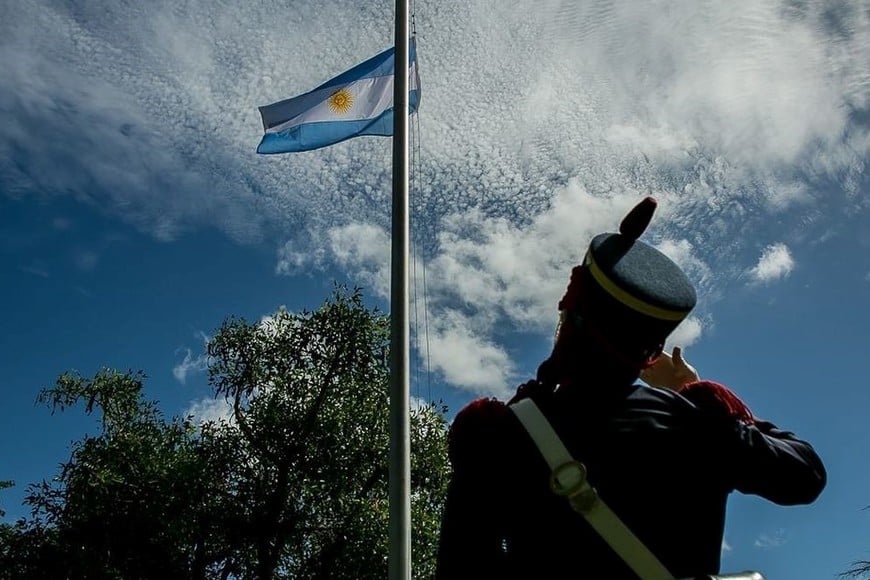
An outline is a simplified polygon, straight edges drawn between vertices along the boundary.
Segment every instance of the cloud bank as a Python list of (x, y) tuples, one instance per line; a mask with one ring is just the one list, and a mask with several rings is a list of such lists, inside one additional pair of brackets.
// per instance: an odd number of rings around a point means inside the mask
[[(417, 257), (426, 259), (432, 358), (447, 379), (477, 392), (497, 392), (513, 379), (515, 358), (503, 341), (507, 332), (551, 333), (555, 323), (555, 304), (592, 234), (616, 228), (622, 213), (642, 196), (653, 192), (662, 204), (647, 238), (684, 267), (702, 295), (698, 315), (678, 330), (687, 344), (701, 336), (717, 291), (752, 268), (738, 259), (762, 232), (782, 241), (751, 270), (760, 282), (788, 275), (795, 226), (826, 227), (821, 204), (865, 212), (866, 160), (870, 151), (870, 18), (861, 0), (786, 2), (779, 0), (692, 1), (639, 5), (614, 2), (446, 0), (416, 2), (423, 101), (414, 120), (412, 205)], [(135, 6), (102, 0), (62, 3), (36, 0), (18, 5), (0, 25), (0, 192), (8, 196), (73, 196), (167, 242), (196, 228), (216, 227), (241, 243), (267, 243), (279, 248), (275, 271), (284, 274), (315, 266), (339, 265), (383, 296), (390, 280), (383, 267), (389, 257), (390, 147), (388, 139), (364, 138), (312, 153), (265, 157), (253, 154), (262, 129), (255, 107), (302, 93), (391, 44), (391, 11), (380, 3), (327, 0), (224, 2), (158, 0)]]

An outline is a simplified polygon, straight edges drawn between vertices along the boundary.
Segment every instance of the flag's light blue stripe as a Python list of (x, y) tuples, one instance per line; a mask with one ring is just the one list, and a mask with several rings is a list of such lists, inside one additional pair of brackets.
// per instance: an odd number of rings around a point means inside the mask
[(332, 87), (342, 85), (359, 79), (393, 75), (394, 69), (394, 48), (390, 48), (334, 78), (327, 81), (313, 90)]
[(351, 121), (327, 121), (298, 125), (283, 133), (269, 133), (264, 135), (256, 153), (267, 154), (298, 152), (312, 150), (335, 144), (353, 137), (364, 135), (373, 135), (388, 136), (393, 134), (392, 126), (393, 110), (389, 109), (374, 119)]
[[(392, 76), (394, 73), (394, 47), (392, 47), (321, 85), (314, 90), (346, 84), (355, 80), (366, 78), (381, 76)], [(409, 67), (416, 59), (416, 39), (412, 36), (409, 40)]]
[[(316, 149), (335, 144), (353, 137), (366, 135), (393, 136), (393, 108), (389, 108), (376, 118), (352, 121), (331, 121), (308, 123), (295, 126), (284, 132), (276, 133), (265, 133), (257, 149), (258, 154), (272, 154), (298, 152)], [(409, 113), (415, 112), (419, 105), (420, 91), (416, 90), (409, 93)]]
[[(286, 122), (322, 102), (331, 93), (328, 89), (347, 84), (360, 79), (382, 76), (392, 76), (394, 72), (394, 48), (390, 48), (366, 61), (319, 86), (308, 93), (265, 106), (259, 107), (265, 130)], [(409, 67), (416, 59), (416, 46), (415, 39), (411, 38), (409, 44)]]

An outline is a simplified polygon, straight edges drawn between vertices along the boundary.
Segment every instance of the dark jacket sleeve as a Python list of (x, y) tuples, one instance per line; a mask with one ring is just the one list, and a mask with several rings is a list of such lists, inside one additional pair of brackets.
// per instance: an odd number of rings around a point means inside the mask
[(493, 485), (497, 463), (496, 427), (507, 410), (504, 404), (493, 399), (479, 399), (466, 406), (455, 418), (449, 433), (449, 454), (452, 470), (441, 526), (436, 575), (436, 579), (495, 578), (504, 576), (504, 554), (500, 530), (501, 512), (498, 485)]
[(730, 470), (733, 475), (733, 487), (742, 493), (758, 495), (780, 505), (794, 505), (811, 503), (819, 496), (826, 484), (826, 471), (820, 458), (810, 444), (796, 437), (793, 433), (779, 429), (770, 422), (756, 420), (753, 425), (737, 422), (732, 427), (730, 458)]
[(796, 437), (793, 433), (779, 429), (772, 423), (756, 419), (746, 405), (724, 385), (710, 381), (699, 381), (685, 387), (681, 393), (701, 411), (704, 422), (715, 431), (723, 445), (720, 451), (725, 476), (730, 482), (730, 488), (748, 494), (758, 495), (780, 505), (808, 504), (814, 501), (826, 485), (826, 472), (821, 460), (810, 444)]

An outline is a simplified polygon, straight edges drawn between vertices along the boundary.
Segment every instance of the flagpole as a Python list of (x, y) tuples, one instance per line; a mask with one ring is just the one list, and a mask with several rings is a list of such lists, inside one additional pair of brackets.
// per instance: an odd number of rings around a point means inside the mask
[(411, 580), (410, 451), (409, 383), (408, 264), (409, 245), (408, 128), (409, 104), (408, 93), (409, 49), (408, 0), (396, 0), (395, 15), (395, 43), (393, 160), (391, 287), (391, 346), (389, 482), (389, 580)]

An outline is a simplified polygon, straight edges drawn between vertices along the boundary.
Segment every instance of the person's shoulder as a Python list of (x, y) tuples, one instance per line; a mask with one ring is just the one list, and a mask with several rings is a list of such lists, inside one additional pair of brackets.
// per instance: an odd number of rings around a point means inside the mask
[(502, 416), (507, 409), (507, 404), (499, 399), (492, 397), (482, 397), (473, 400), (462, 408), (458, 413), (456, 417), (456, 421), (483, 420), (490, 418)]
[(508, 411), (508, 405), (497, 398), (478, 398), (465, 405), (457, 414), (450, 428), (451, 437), (462, 435), (477, 431), (490, 429), (504, 418)]
[(688, 430), (706, 433), (710, 427), (708, 412), (682, 393), (671, 389), (637, 384), (637, 388), (629, 396), (628, 406), (634, 413), (639, 413), (644, 417), (643, 421), (652, 421), (656, 424), (681, 431)]
[(461, 431), (488, 428), (503, 421), (504, 417), (508, 416), (510, 405), (524, 398), (531, 398), (538, 400), (548, 394), (552, 394), (552, 389), (536, 380), (532, 380), (518, 386), (514, 395), (506, 402), (493, 397), (486, 397), (478, 398), (465, 405), (457, 414), (453, 422), (451, 430)]
[(503, 402), (495, 398), (478, 398), (465, 405), (457, 414), (452, 423), (448, 435), (448, 447), (450, 460), (454, 465), (472, 463), (490, 454), (495, 442), (499, 440), (499, 433), (505, 418), (509, 412), (507, 405)]
[(516, 440), (519, 424), (510, 409), (511, 404), (523, 398), (529, 397), (540, 399), (546, 389), (537, 381), (530, 381), (519, 386), (511, 399), (506, 402), (496, 398), (488, 397), (478, 398), (465, 405), (457, 414), (452, 423), (448, 434), (449, 454), (453, 461), (490, 455), (494, 452), (510, 448)]
[(695, 407), (692, 402), (676, 391), (666, 388), (647, 386), (649, 385), (636, 385), (637, 388), (631, 393), (631, 398), (638, 400), (642, 400), (648, 407), (648, 405), (686, 412), (691, 412)]
[(680, 391), (680, 395), (703, 413), (716, 418), (722, 419), (735, 420), (748, 425), (755, 424), (756, 420), (748, 406), (732, 391), (724, 385), (715, 381), (701, 380), (685, 385)]

